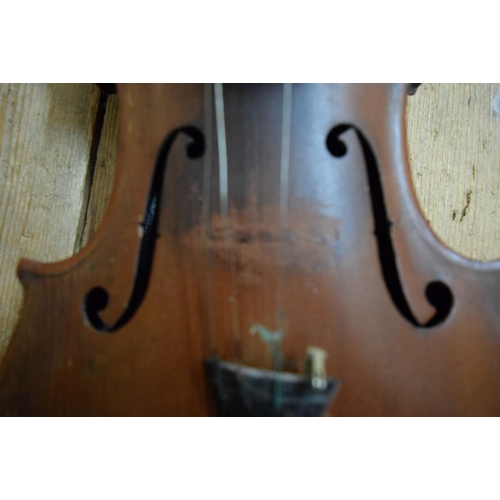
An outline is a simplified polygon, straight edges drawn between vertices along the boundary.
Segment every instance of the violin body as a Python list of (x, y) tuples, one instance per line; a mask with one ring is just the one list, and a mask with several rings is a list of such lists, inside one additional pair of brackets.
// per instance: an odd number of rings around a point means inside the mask
[(111, 201), (101, 227), (81, 253), (55, 265), (21, 261), (18, 273), (26, 292), (22, 314), (0, 369), (0, 413), (4, 415), (142, 415), (201, 416), (219, 413), (205, 364), (211, 358), (261, 370), (302, 373), (307, 349), (314, 345), (328, 353), (326, 371), (340, 381), (340, 388), (326, 413), (333, 416), (500, 415), (500, 263), (473, 262), (447, 249), (431, 231), (421, 213), (413, 191), (407, 157), (404, 118), (406, 84), (224, 85), (217, 94), (211, 85), (120, 85), (120, 143), (117, 176)]

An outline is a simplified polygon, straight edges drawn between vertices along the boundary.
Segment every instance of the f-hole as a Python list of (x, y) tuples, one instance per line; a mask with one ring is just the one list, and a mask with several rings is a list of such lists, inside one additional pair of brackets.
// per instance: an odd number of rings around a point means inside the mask
[(349, 124), (340, 124), (331, 129), (326, 140), (327, 149), (335, 158), (340, 158), (346, 155), (348, 151), (346, 145), (339, 137), (350, 128), (354, 130), (362, 147), (370, 190), (370, 198), (374, 221), (374, 234), (377, 241), (378, 251), (382, 274), (389, 293), (394, 304), (404, 318), (416, 327), (431, 328), (443, 322), (448, 317), (453, 305), (453, 294), (447, 285), (440, 281), (434, 281), (429, 283), (426, 288), (426, 297), (428, 301), (436, 310), (435, 314), (425, 323), (420, 323), (413, 314), (405, 295), (397, 267), (396, 256), (391, 236), (391, 223), (387, 214), (379, 168), (373, 151), (368, 141), (358, 128)]
[(93, 287), (85, 296), (82, 306), (85, 319), (95, 330), (105, 333), (109, 333), (117, 330), (124, 326), (135, 315), (145, 296), (148, 286), (152, 267), (159, 216), (159, 210), (164, 176), (167, 167), (169, 153), (176, 139), (180, 134), (184, 134), (191, 140), (186, 149), (187, 158), (196, 159), (203, 156), (205, 149), (205, 138), (201, 131), (192, 126), (186, 126), (174, 130), (166, 137), (159, 149), (155, 163), (149, 191), (142, 222), (142, 237), (136, 263), (135, 276), (132, 291), (127, 306), (120, 317), (113, 325), (109, 325), (101, 319), (100, 312), (105, 309), (109, 301), (109, 293), (102, 287)]

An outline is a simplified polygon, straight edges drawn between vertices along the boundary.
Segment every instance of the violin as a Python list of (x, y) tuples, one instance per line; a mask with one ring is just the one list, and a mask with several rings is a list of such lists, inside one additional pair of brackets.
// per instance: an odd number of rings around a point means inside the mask
[(22, 313), (0, 369), (0, 413), (4, 415), (71, 416), (375, 416), (500, 415), (500, 262), (474, 262), (451, 251), (432, 233), (417, 204), (409, 170), (404, 116), (406, 95), (416, 88), (403, 84), (122, 84), (118, 86), (120, 113), (120, 141), (117, 174), (112, 199), (99, 230), (80, 253), (60, 263), (45, 264), (21, 260), (18, 273), (26, 293)]

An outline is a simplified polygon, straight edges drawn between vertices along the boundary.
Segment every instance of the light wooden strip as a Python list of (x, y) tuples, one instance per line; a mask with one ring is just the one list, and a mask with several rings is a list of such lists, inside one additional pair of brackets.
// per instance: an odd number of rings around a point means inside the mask
[(409, 150), (413, 181), (422, 210), (432, 229), (447, 245), (459, 253), (476, 260), (500, 259), (500, 84), (423, 84), (417, 91), (416, 95), (408, 98), (407, 115)]
[(22, 299), (22, 288), (16, 276), (17, 263), (21, 257), (42, 261), (56, 261), (70, 256), (73, 252), (82, 198), (82, 189), (88, 165), (90, 147), (99, 94), (99, 90), (92, 84), (0, 84), (0, 315), (0, 355), (4, 350), (16, 322)]
[(110, 95), (106, 105), (106, 110), (103, 127), (100, 140), (90, 198), (89, 205), (87, 210), (81, 247), (84, 246), (97, 229), (107, 208), (114, 182), (116, 167), (118, 147), (118, 99), (117, 95)]

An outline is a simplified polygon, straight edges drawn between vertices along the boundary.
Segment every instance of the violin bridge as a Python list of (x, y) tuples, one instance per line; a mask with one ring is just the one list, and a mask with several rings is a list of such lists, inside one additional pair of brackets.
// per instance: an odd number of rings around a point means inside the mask
[(205, 361), (206, 374), (214, 394), (217, 405), (219, 416), (258, 416), (262, 417), (279, 416), (304, 416), (317, 417), (321, 416), (326, 412), (333, 401), (340, 386), (339, 379), (326, 377), (324, 364), (326, 357), (326, 352), (318, 348), (309, 348), (306, 366), (310, 367), (309, 374), (299, 374), (261, 369), (222, 361), (215, 357), (210, 358)]

